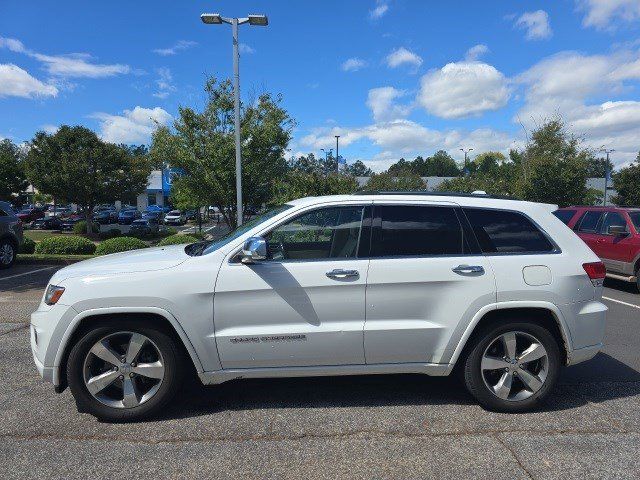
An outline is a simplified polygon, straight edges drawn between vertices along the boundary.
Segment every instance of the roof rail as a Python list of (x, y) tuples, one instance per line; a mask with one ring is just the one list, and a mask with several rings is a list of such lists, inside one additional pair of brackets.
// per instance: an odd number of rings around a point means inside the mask
[(362, 195), (407, 195), (430, 196), (451, 196), (462, 197), (479, 198), (477, 197), (496, 199), (515, 200), (519, 200), (518, 198), (501, 195), (493, 195), (485, 193), (469, 193), (446, 191), (377, 191), (359, 191), (352, 194), (357, 196)]

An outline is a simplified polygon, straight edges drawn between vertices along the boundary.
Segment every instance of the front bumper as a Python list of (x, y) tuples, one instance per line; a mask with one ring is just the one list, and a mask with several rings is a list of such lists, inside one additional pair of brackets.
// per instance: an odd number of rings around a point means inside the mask
[(76, 317), (77, 313), (71, 306), (57, 304), (52, 307), (41, 305), (38, 310), (31, 315), (30, 336), (31, 349), (35, 365), (43, 380), (56, 386), (60, 386), (60, 366), (56, 361), (63, 337), (72, 319)]

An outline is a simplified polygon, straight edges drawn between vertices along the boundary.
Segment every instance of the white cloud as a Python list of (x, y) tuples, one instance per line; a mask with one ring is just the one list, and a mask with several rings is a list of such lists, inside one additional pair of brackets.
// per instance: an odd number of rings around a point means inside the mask
[(167, 125), (172, 118), (170, 114), (160, 107), (151, 108), (145, 108), (137, 106), (132, 110), (124, 110), (122, 115), (115, 115), (99, 112), (92, 114), (91, 117), (100, 120), (100, 135), (102, 139), (108, 142), (129, 144), (140, 143), (147, 143), (150, 139), (151, 135), (158, 125)]
[(342, 63), (341, 68), (344, 71), (357, 71), (367, 66), (367, 62), (357, 57), (353, 57), (348, 59)]
[(371, 19), (376, 20), (380, 18), (386, 14), (389, 10), (389, 6), (387, 2), (383, 0), (377, 0), (375, 8), (369, 11), (369, 15)]
[(584, 137), (586, 144), (594, 148), (606, 145), (616, 149), (615, 163), (631, 162), (637, 152), (640, 135), (640, 102), (614, 100), (616, 95), (630, 91), (633, 81), (640, 79), (640, 52), (623, 51), (607, 55), (584, 55), (574, 52), (563, 52), (544, 59), (514, 79), (524, 87), (524, 103), (515, 120), (521, 121), (529, 128), (533, 128), (543, 120), (559, 116), (565, 120), (569, 129), (576, 134)]
[(526, 12), (523, 14), (516, 20), (515, 25), (519, 28), (526, 30), (526, 40), (541, 40), (550, 38), (553, 34), (549, 21), (549, 17), (546, 11), (542, 10), (538, 10), (533, 12)]
[(167, 98), (170, 94), (176, 90), (173, 80), (172, 74), (169, 68), (163, 68), (156, 69), (159, 77), (156, 82), (158, 89), (152, 96), (163, 99)]
[(489, 52), (489, 48), (483, 44), (478, 44), (468, 49), (465, 55), (465, 60), (470, 61), (475, 61)]
[(416, 100), (428, 111), (437, 116), (450, 119), (477, 116), (486, 111), (496, 110), (506, 105), (510, 96), (510, 91), (505, 76), (491, 65), (479, 62), (462, 61), (455, 63), (450, 63), (439, 69), (433, 70), (422, 77), (420, 90)]
[(370, 167), (376, 171), (380, 171), (385, 169), (402, 157), (411, 159), (418, 155), (427, 155), (441, 149), (447, 150), (454, 158), (459, 156), (459, 149), (461, 145), (474, 145), (477, 151), (493, 150), (508, 153), (508, 149), (518, 145), (509, 134), (491, 129), (478, 129), (471, 131), (453, 129), (445, 130), (437, 130), (428, 128), (418, 123), (404, 119), (399, 119), (355, 128), (342, 128), (338, 127), (313, 129), (309, 134), (300, 139), (300, 147), (318, 151), (322, 148), (332, 148), (335, 143), (334, 135), (341, 135), (340, 144), (346, 148), (358, 141), (367, 140), (380, 149), (379, 153), (370, 159), (362, 159)]
[(581, 11), (587, 13), (583, 19), (583, 25), (586, 27), (594, 27), (601, 30), (614, 28), (616, 21), (632, 22), (640, 19), (640, 2), (637, 0), (576, 0), (577, 7)]
[(393, 120), (407, 116), (411, 112), (411, 107), (406, 105), (399, 105), (395, 103), (395, 100), (402, 97), (405, 93), (392, 87), (382, 87), (369, 90), (366, 104), (372, 111), (373, 117), (376, 122)]
[(39, 128), (49, 134), (54, 134), (59, 130), (59, 126), (48, 124), (44, 124)]
[(128, 65), (116, 64), (102, 64), (92, 63), (92, 56), (85, 53), (74, 53), (62, 55), (47, 55), (36, 52), (26, 48), (23, 43), (15, 39), (0, 37), (0, 48), (6, 48), (14, 52), (24, 54), (41, 62), (50, 75), (69, 78), (78, 77), (98, 78), (130, 73), (131, 69)]
[(418, 55), (403, 47), (401, 47), (391, 52), (386, 58), (387, 65), (391, 68), (395, 68), (405, 64), (411, 65), (415, 67), (419, 67), (423, 62), (422, 58)]
[(255, 53), (255, 49), (248, 45), (243, 43), (240, 43), (239, 46), (239, 50), (241, 54), (251, 54)]
[(13, 64), (0, 64), (0, 97), (16, 96), (26, 98), (53, 96), (55, 97), (58, 93), (58, 89), (54, 85), (46, 84), (30, 75), (28, 72)]
[(185, 50), (194, 46), (198, 45), (198, 43), (194, 41), (181, 40), (172, 46), (167, 48), (155, 49), (152, 51), (155, 53), (162, 56), (168, 56), (175, 55), (181, 51)]

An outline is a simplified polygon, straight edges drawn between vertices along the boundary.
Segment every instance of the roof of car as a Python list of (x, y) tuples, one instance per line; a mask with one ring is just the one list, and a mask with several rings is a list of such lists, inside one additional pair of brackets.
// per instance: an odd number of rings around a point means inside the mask
[(564, 207), (559, 210), (576, 209), (582, 209), (599, 210), (608, 211), (612, 210), (633, 211), (640, 211), (640, 207), (629, 207), (607, 206), (589, 206), (571, 205), (573, 206)]
[(540, 207), (549, 212), (558, 209), (557, 205), (533, 202), (481, 194), (473, 194), (442, 192), (363, 192), (353, 195), (339, 195), (302, 198), (288, 202), (289, 205), (300, 206), (310, 205), (328, 202), (361, 201), (388, 201), (392, 202), (403, 201), (414, 201), (440, 203), (451, 203), (465, 206), (499, 208), (515, 210), (528, 210)]

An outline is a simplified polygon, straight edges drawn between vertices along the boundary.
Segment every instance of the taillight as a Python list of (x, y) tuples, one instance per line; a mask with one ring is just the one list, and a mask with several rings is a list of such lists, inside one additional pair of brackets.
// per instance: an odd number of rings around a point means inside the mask
[(591, 281), (594, 286), (601, 286), (606, 275), (606, 268), (603, 262), (592, 262), (583, 264), (583, 268), (589, 277)]

